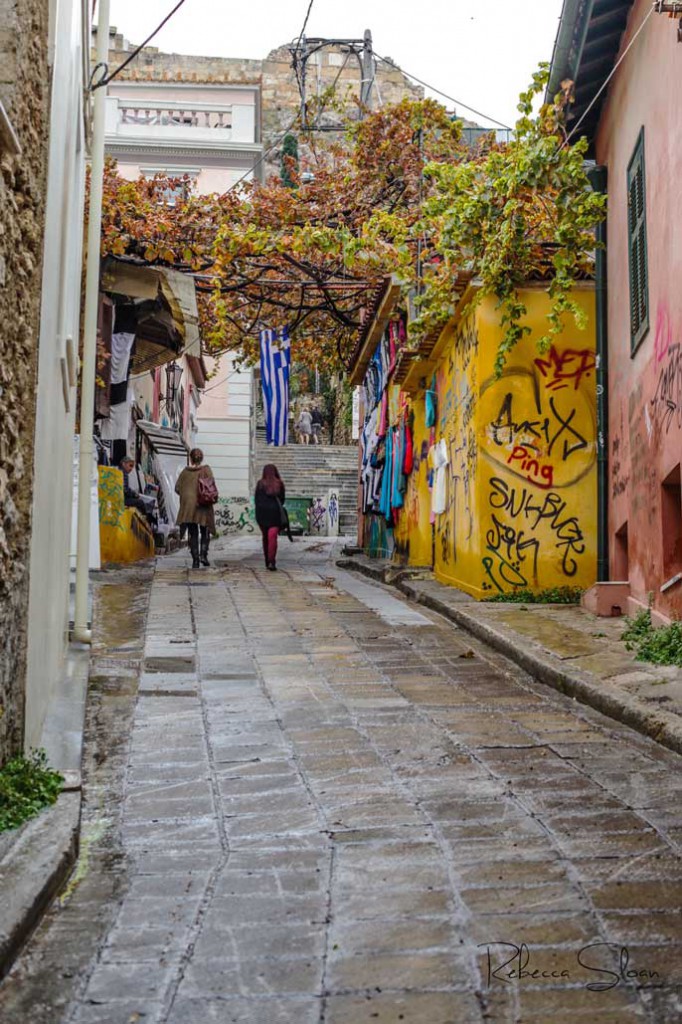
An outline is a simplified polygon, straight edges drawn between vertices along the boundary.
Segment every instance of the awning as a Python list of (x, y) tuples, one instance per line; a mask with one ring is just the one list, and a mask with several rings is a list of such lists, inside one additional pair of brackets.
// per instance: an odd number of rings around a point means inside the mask
[(131, 374), (143, 373), (185, 354), (197, 358), (201, 358), (201, 350), (195, 284), (192, 277), (167, 268), (156, 268), (109, 258), (104, 262), (101, 283), (102, 291), (120, 296), (140, 304), (140, 319), (136, 332), (135, 350), (130, 365)]
[(169, 528), (174, 526), (177, 520), (179, 509), (179, 498), (175, 491), (175, 484), (180, 474), (187, 464), (188, 447), (179, 432), (171, 428), (162, 427), (150, 421), (138, 420), (136, 426), (146, 439), (151, 450), (152, 468), (160, 487), (160, 519)]
[(138, 430), (145, 435), (154, 451), (164, 454), (179, 454), (185, 459), (189, 448), (179, 432), (171, 428), (163, 427), (150, 421), (138, 420), (135, 425)]

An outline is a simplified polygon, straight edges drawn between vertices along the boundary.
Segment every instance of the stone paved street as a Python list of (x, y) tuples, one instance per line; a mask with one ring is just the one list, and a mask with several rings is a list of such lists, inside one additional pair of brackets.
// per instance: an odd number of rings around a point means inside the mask
[(682, 778), (678, 756), (538, 684), (456, 627), (411, 606), (390, 591), (336, 569), (330, 543), (302, 541), (282, 549), (278, 574), (262, 570), (255, 536), (224, 543), (211, 570), (187, 571), (185, 553), (159, 560), (155, 571), (129, 570), (104, 575), (99, 583), (85, 771), (84, 841), (77, 874), (0, 990), (0, 1019), (7, 1024), (148, 1024), (399, 1024), (674, 1022), (682, 1017), (681, 875), (678, 855)]

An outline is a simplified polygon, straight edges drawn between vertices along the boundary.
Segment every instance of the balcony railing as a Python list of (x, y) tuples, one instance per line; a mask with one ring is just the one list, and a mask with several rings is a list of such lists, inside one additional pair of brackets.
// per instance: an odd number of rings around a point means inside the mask
[(124, 125), (150, 127), (176, 127), (184, 129), (215, 129), (232, 130), (232, 109), (209, 104), (192, 103), (178, 104), (119, 101), (119, 124)]

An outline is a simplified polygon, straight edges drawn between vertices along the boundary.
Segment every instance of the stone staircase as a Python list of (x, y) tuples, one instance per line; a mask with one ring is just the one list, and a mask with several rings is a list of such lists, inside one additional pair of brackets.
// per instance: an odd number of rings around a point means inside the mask
[(265, 441), (265, 430), (257, 427), (255, 450), (255, 480), (260, 477), (264, 464), (275, 463), (286, 485), (287, 496), (312, 498), (322, 496), (332, 487), (338, 489), (340, 502), (340, 533), (355, 536), (357, 524), (358, 450), (356, 446), (310, 445), (290, 444), (281, 448), (268, 447)]

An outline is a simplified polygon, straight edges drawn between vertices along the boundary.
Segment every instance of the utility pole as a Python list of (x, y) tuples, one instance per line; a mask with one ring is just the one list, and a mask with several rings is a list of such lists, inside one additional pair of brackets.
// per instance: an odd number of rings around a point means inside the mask
[[(292, 64), (301, 96), (300, 113), (302, 129), (314, 131), (339, 131), (334, 127), (323, 127), (307, 124), (307, 65), (309, 60), (324, 49), (331, 47), (340, 48), (357, 59), (360, 70), (360, 117), (373, 108), (373, 92), (376, 76), (376, 61), (373, 53), (372, 34), (370, 30), (366, 30), (363, 39), (333, 38), (310, 38), (302, 37), (289, 48), (292, 56)], [(320, 90), (321, 71), (318, 64), (317, 79), (318, 95)]]
[(373, 87), (376, 71), (376, 66), (373, 55), (372, 36), (371, 30), (367, 29), (364, 33), (364, 44), (362, 54), (362, 70), (361, 93), (360, 97), (362, 109), (372, 110), (372, 97)]
[(304, 131), (307, 125), (307, 114), (306, 107), (307, 103), (306, 96), (306, 78), (308, 54), (306, 38), (304, 37), (300, 40), (299, 51), (302, 55), (299, 67), (299, 84), (301, 99), (301, 126)]

